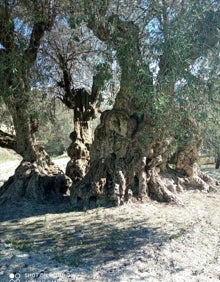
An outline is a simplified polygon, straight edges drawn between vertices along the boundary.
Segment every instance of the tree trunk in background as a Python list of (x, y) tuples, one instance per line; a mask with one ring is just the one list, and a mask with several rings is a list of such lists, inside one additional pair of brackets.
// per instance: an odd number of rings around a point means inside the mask
[(0, 89), (3, 94), (3, 98), (12, 116), (16, 135), (13, 145), (15, 151), (22, 156), (23, 159), (13, 175), (0, 189), (0, 204), (7, 203), (10, 205), (14, 202), (22, 201), (26, 198), (35, 202), (44, 202), (49, 200), (60, 201), (67, 191), (68, 185), (68, 180), (62, 171), (51, 162), (50, 158), (41, 146), (37, 145), (34, 137), (34, 133), (37, 129), (37, 124), (33, 124), (29, 107), (30, 84), (29, 83), (31, 70), (35, 63), (41, 41), (46, 31), (49, 31), (52, 27), (55, 15), (54, 8), (51, 1), (43, 3), (33, 2), (32, 12), (35, 16), (33, 26), (31, 32), (28, 47), (24, 50), (24, 45), (19, 45), (20, 41), (16, 36), (12, 8), (14, 6), (6, 1), (1, 7), (0, 30), (0, 42), (4, 48), (0, 51)]
[(71, 88), (72, 82), (72, 77), (70, 72), (68, 69), (68, 62), (66, 62), (63, 56), (59, 53), (60, 66), (62, 70), (63, 74), (63, 78), (61, 82), (61, 86), (64, 90), (64, 95), (62, 101), (67, 107), (74, 110), (73, 111), (74, 131), (70, 135), (71, 143), (67, 151), (70, 160), (67, 165), (66, 170), (66, 175), (70, 177), (74, 184), (81, 180), (85, 175), (87, 173), (90, 161), (90, 149), (92, 141), (91, 121), (95, 119), (99, 110), (100, 106), (101, 98), (100, 89), (104, 86), (105, 80), (109, 75), (108, 66), (104, 64), (99, 66), (99, 70), (93, 77), (93, 83), (92, 88), (90, 93), (86, 90), (82, 88), (78, 89)]
[(33, 127), (30, 121), (29, 115), (25, 106), (21, 104), (21, 106), (16, 108), (11, 105), (8, 105), (12, 112), (16, 135), (16, 142), (15, 151), (24, 158), (16, 170), (14, 175), (7, 180), (0, 190), (0, 204), (6, 203), (10, 203), (22, 201), (25, 199), (39, 203), (50, 201), (61, 201), (67, 192), (70, 183), (68, 179), (64, 174), (57, 166), (53, 164), (50, 158), (42, 146), (36, 144), (34, 137)]
[(84, 121), (74, 121), (74, 130), (70, 135), (72, 142), (68, 149), (67, 150), (68, 155), (71, 159), (67, 164), (66, 171), (66, 175), (68, 175), (72, 180), (74, 184), (76, 183), (84, 177), (88, 170), (90, 159), (90, 147), (92, 143), (92, 135), (91, 130), (89, 124), (89, 122)]
[(215, 168), (218, 169), (219, 169), (220, 165), (220, 157), (217, 157), (216, 162)]
[(180, 140), (181, 146), (178, 146), (176, 151), (171, 161), (174, 165), (176, 170), (180, 172), (187, 177), (179, 179), (180, 185), (186, 188), (190, 189), (190, 188), (202, 190), (208, 192), (212, 189), (214, 189), (214, 186), (218, 184), (215, 180), (203, 173), (198, 166), (198, 162), (202, 146), (202, 142), (200, 125), (191, 118), (185, 118), (182, 122), (182, 128), (183, 132), (188, 132), (188, 137), (184, 140)]

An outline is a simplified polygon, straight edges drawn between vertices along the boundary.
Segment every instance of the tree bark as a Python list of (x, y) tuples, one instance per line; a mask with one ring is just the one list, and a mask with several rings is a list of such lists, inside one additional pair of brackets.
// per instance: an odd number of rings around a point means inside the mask
[(198, 189), (207, 192), (214, 190), (218, 183), (215, 179), (213, 179), (202, 172), (199, 167), (198, 162), (202, 146), (201, 127), (198, 122), (197, 124), (194, 119), (188, 117), (188, 118), (183, 119), (182, 123), (182, 128), (183, 132), (187, 132), (187, 138), (184, 140), (179, 140), (180, 146), (178, 146), (174, 155), (172, 158), (171, 163), (173, 163), (175, 167), (176, 171), (181, 172), (184, 176), (180, 181), (183, 188), (190, 189)]
[(70, 182), (63, 172), (52, 162), (48, 154), (47, 154), (42, 146), (36, 144), (28, 112), (25, 109), (23, 105), (16, 108), (11, 105), (8, 105), (11, 110), (15, 127), (16, 137), (13, 135), (13, 146), (10, 147), (23, 157), (23, 159), (12, 177), (4, 183), (0, 190), (0, 204), (11, 204), (15, 202), (23, 201), (25, 199), (39, 203), (44, 203), (48, 201), (55, 201), (53, 202), (61, 201), (66, 194), (68, 194), (68, 189)]
[[(138, 46), (138, 30), (134, 23), (121, 21), (116, 15), (109, 20), (115, 24), (115, 34), (111, 35), (114, 40), (113, 44), (117, 49), (119, 55), (118, 59), (121, 66), (121, 88), (116, 98), (115, 105), (111, 111), (105, 111), (101, 116), (101, 123), (97, 128), (95, 132), (95, 138), (91, 148), (91, 165), (88, 173), (83, 180), (72, 187), (71, 192), (71, 199), (73, 204), (77, 206), (79, 203), (88, 206), (105, 203), (121, 204), (134, 196), (139, 199), (148, 198), (148, 189), (147, 185), (148, 177), (146, 167), (149, 153), (148, 144), (144, 146), (141, 140), (141, 135), (145, 124), (145, 128), (150, 129), (151, 125), (146, 115), (138, 112), (139, 102), (133, 94), (134, 89), (141, 92), (142, 90), (139, 80), (142, 74), (137, 67), (140, 63), (140, 54)], [(152, 77), (145, 66), (146, 75), (145, 82), (149, 89), (152, 87)], [(99, 29), (95, 30), (100, 37), (106, 39), (107, 32), (102, 33)], [(91, 21), (90, 26), (94, 25)]]
[[(171, 146), (175, 138), (174, 132), (170, 133), (171, 129), (163, 124), (159, 131), (155, 124), (157, 121), (153, 111), (153, 97), (149, 94), (153, 92), (153, 78), (147, 66), (143, 64), (138, 44), (139, 29), (134, 23), (121, 21), (118, 16), (112, 16), (109, 20), (109, 25), (101, 26), (94, 20), (90, 22), (90, 26), (99, 38), (106, 41), (117, 51), (118, 59), (121, 69), (121, 87), (112, 110), (102, 113), (100, 125), (96, 128), (94, 141), (91, 147), (91, 158), (89, 171), (81, 181), (71, 187), (71, 203), (76, 207), (93, 207), (99, 205), (119, 205), (129, 201), (144, 201), (150, 199), (168, 202), (174, 202), (178, 204), (182, 204), (175, 193), (180, 191), (188, 185), (195, 185), (195, 177), (199, 172), (194, 169), (194, 165), (196, 161), (195, 157), (197, 153), (197, 144), (189, 143), (185, 149), (184, 158), (190, 145), (194, 150), (190, 157), (190, 162), (185, 158), (183, 169), (180, 169), (180, 162), (177, 161), (175, 170), (168, 167), (168, 156), (171, 151)], [(114, 22), (114, 28), (105, 28)], [(194, 177), (188, 175), (194, 171)], [(203, 177), (204, 183), (208, 180)]]
[(98, 71), (93, 77), (93, 83), (92, 88), (90, 93), (83, 88), (79, 89), (75, 89), (71, 86), (73, 85), (72, 79), (71, 72), (68, 68), (68, 63), (62, 54), (57, 54), (62, 71), (63, 75), (61, 82), (57, 83), (64, 89), (64, 94), (61, 100), (67, 107), (73, 109), (74, 131), (70, 135), (71, 143), (67, 151), (70, 160), (67, 165), (66, 170), (66, 175), (70, 177), (74, 184), (81, 180), (85, 175), (87, 173), (90, 161), (90, 147), (92, 143), (92, 134), (90, 126), (90, 122), (96, 118), (98, 113), (101, 101), (101, 96), (100, 91), (109, 75), (108, 67), (104, 64), (100, 66)]
[(15, 151), (16, 151), (16, 137), (14, 135), (10, 134), (6, 133), (8, 132), (2, 132), (4, 131), (0, 130), (0, 146), (7, 149), (11, 149)]
[(66, 175), (68, 175), (72, 180), (74, 184), (81, 180), (84, 177), (88, 170), (90, 159), (90, 148), (92, 141), (92, 136), (90, 128), (89, 123), (88, 121), (74, 121), (74, 130), (70, 135), (72, 142), (68, 149), (67, 150), (68, 155), (71, 159), (70, 160), (67, 164), (66, 171)]
[(82, 179), (85, 175), (88, 169), (90, 158), (90, 148), (92, 141), (92, 135), (90, 125), (90, 121), (95, 118), (96, 106), (96, 101), (93, 97), (94, 93), (89, 93), (84, 89), (79, 89), (75, 90), (71, 89), (72, 94), (74, 103), (73, 107), (74, 125), (74, 131), (70, 134), (70, 138), (72, 142), (68, 148), (67, 152), (70, 158), (71, 158), (67, 165), (66, 170), (66, 174), (72, 179), (73, 183), (75, 183)]
[(216, 159), (216, 163), (215, 168), (218, 169), (219, 169), (220, 165), (220, 157), (217, 157)]
[(35, 62), (41, 41), (46, 31), (52, 27), (55, 15), (44, 15), (47, 11), (46, 6), (35, 6), (39, 9), (33, 11), (40, 13), (44, 19), (35, 20), (32, 30), (28, 47), (24, 50), (19, 46), (15, 37), (13, 21), (10, 6), (6, 1), (0, 10), (2, 14), (0, 21), (0, 42), (4, 48), (0, 55), (1, 67), (1, 71), (4, 72), (4, 80), (1, 76), (0, 89), (4, 94), (3, 98), (12, 116), (16, 135), (16, 139), (13, 137), (7, 145), (14, 149), (17, 153), (21, 155), (23, 159), (13, 175), (0, 189), (0, 204), (23, 201), (25, 198), (37, 202), (44, 202), (49, 200), (60, 201), (67, 191), (68, 185), (68, 180), (62, 171), (51, 162), (50, 158), (41, 146), (37, 145), (35, 141), (33, 124), (31, 122), (31, 113), (28, 106), (30, 87), (29, 82), (30, 72)]

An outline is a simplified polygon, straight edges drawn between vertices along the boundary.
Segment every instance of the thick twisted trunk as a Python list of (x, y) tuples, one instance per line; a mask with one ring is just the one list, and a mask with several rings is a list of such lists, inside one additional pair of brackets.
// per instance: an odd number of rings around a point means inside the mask
[(29, 115), (27, 111), (27, 109), (25, 109), (23, 105), (19, 105), (18, 104), (13, 109), (11, 106), (11, 112), (13, 120), (13, 122), (16, 134), (16, 152), (22, 156), (24, 161), (32, 162), (36, 161), (37, 158), (36, 151), (34, 144), (33, 135), (31, 131), (31, 127)]
[(99, 203), (107, 202), (117, 204), (124, 202), (128, 199), (129, 195), (128, 187), (133, 185), (135, 170), (132, 177), (132, 172), (130, 171), (135, 163), (139, 161), (139, 152), (133, 152), (132, 148), (131, 129), (128, 122), (133, 121), (126, 112), (117, 111), (116, 109), (104, 112), (101, 117), (101, 123), (95, 131), (95, 140), (91, 149), (91, 161), (90, 170), (83, 180), (74, 186), (73, 187), (71, 196), (74, 205), (82, 199), (85, 205), (92, 205), (94, 201), (98, 200)]
[[(152, 91), (152, 76), (146, 66), (142, 65), (140, 67), (141, 56), (138, 44), (138, 39), (139, 29), (131, 22), (123, 22), (117, 16), (113, 16), (108, 20), (115, 25), (112, 44), (117, 48), (118, 58), (121, 68), (121, 88), (116, 98), (115, 104), (112, 110), (104, 112), (101, 116), (101, 124), (97, 127), (93, 144), (91, 148), (91, 165), (89, 171), (83, 180), (78, 183), (71, 188), (71, 201), (75, 206), (80, 205), (92, 206), (96, 204), (110, 203), (114, 204), (121, 204), (132, 199), (138, 199), (143, 200), (154, 194), (155, 198), (162, 200), (170, 200), (171, 196), (168, 196), (168, 191), (162, 188), (154, 191), (153, 187), (160, 186), (157, 175), (159, 172), (160, 154), (154, 149), (155, 141), (150, 139), (153, 135), (153, 129), (150, 118), (148, 113), (144, 111), (140, 112), (140, 105), (142, 101), (137, 95), (144, 95), (144, 91)], [(147, 100), (146, 106), (150, 112), (150, 107)], [(101, 37), (102, 34), (98, 28), (97, 33)], [(98, 26), (92, 26), (96, 29)], [(143, 70), (145, 71), (144, 77)]]
[(68, 163), (66, 169), (66, 175), (68, 175), (72, 180), (74, 184), (76, 183), (84, 177), (88, 170), (90, 159), (90, 148), (92, 141), (92, 137), (90, 128), (89, 123), (85, 121), (86, 122), (75, 121), (74, 124), (74, 130), (70, 135), (72, 142), (67, 151), (68, 155), (71, 159)]
[(71, 201), (74, 206), (84, 205), (91, 208), (95, 205), (109, 204), (118, 205), (129, 201), (138, 200), (143, 201), (152, 198), (159, 201), (172, 201), (180, 203), (174, 193), (179, 189), (177, 176), (173, 179), (171, 174), (163, 170), (164, 162), (166, 159), (166, 151), (163, 147), (168, 146), (165, 141), (161, 147), (156, 141), (145, 146), (140, 140), (143, 133), (141, 129), (143, 121), (138, 121), (135, 115), (125, 111), (115, 109), (104, 112), (101, 118), (101, 123), (95, 131), (95, 139), (91, 149), (91, 163), (89, 171), (84, 179), (71, 187)]
[(94, 75), (92, 88), (90, 94), (85, 88), (77, 89), (72, 88), (72, 78), (70, 70), (68, 68), (68, 63), (62, 55), (58, 53), (58, 57), (60, 61), (60, 66), (63, 72), (63, 78), (60, 83), (60, 84), (64, 91), (62, 102), (69, 108), (73, 109), (74, 131), (70, 135), (71, 143), (67, 151), (70, 160), (67, 165), (66, 169), (66, 173), (72, 180), (74, 184), (81, 180), (85, 175), (87, 173), (90, 161), (90, 149), (92, 142), (92, 134), (90, 124), (90, 122), (96, 118), (99, 108), (101, 101), (101, 96), (100, 91), (104, 84), (105, 80), (109, 74), (108, 67), (104, 65), (99, 66), (99, 71)]
[(68, 179), (58, 167), (54, 165), (45, 151), (42, 146), (37, 145), (33, 136), (32, 128), (27, 114), (23, 110), (23, 114), (17, 110), (14, 113), (13, 117), (16, 135), (15, 143), (16, 145), (14, 149), (18, 153), (24, 158), (16, 170), (14, 175), (7, 180), (0, 190), (0, 204), (6, 203), (10, 203), (22, 201), (25, 199), (31, 200), (37, 202), (56, 201), (60, 201), (67, 192), (69, 183)]
[[(10, 141), (7, 145), (11, 145), (15, 151), (21, 155), (23, 159), (15, 173), (0, 189), (0, 203), (9, 203), (21, 201), (25, 198), (39, 202), (50, 200), (60, 200), (67, 190), (67, 179), (61, 170), (53, 164), (43, 148), (39, 146), (35, 143), (34, 133), (37, 129), (33, 123), (29, 107), (30, 81), (29, 82), (31, 69), (35, 63), (41, 41), (46, 31), (49, 31), (52, 27), (55, 16), (55, 5), (49, 1), (42, 5), (34, 4), (34, 21), (30, 36), (29, 44), (24, 51), (23, 44), (19, 45), (20, 40), (16, 36), (13, 15), (9, 2), (5, 1), (1, 8), (0, 31), (0, 41), (4, 48), (0, 52), (1, 73), (0, 80), (0, 86), (4, 101), (8, 108), (12, 116), (15, 130), (16, 139)], [(41, 18), (37, 17), (41, 14)]]
[(189, 119), (187, 120), (189, 135), (190, 136), (183, 144), (183, 139), (182, 141), (183, 145), (178, 147), (172, 159), (172, 163), (175, 165), (175, 169), (179, 172), (186, 176), (179, 181), (181, 186), (187, 189), (198, 189), (207, 192), (217, 189), (215, 187), (219, 185), (217, 181), (208, 176), (200, 170), (198, 163), (199, 157), (201, 150), (202, 145), (202, 141), (200, 133), (200, 127), (198, 123), (197, 125), (193, 119)]
[[(138, 45), (138, 36), (139, 32), (138, 27), (131, 22), (123, 22), (116, 16), (112, 16), (109, 20), (110, 24), (114, 23), (114, 30), (106, 29), (103, 33), (103, 26), (99, 27), (94, 21), (89, 24), (100, 38), (112, 44), (117, 51), (118, 59), (121, 69), (121, 88), (117, 96), (113, 109), (102, 113), (100, 125), (96, 128), (94, 141), (91, 147), (91, 155), (90, 168), (84, 179), (71, 187), (71, 201), (74, 206), (81, 206), (92, 207), (104, 204), (118, 205), (131, 200), (139, 200), (144, 201), (150, 198), (161, 201), (181, 203), (176, 195), (176, 191), (181, 191), (187, 186), (195, 184), (195, 178), (190, 176), (191, 172), (195, 174), (194, 165), (196, 161), (197, 148), (197, 144), (187, 144), (192, 147), (184, 146), (184, 160), (181, 165), (179, 152), (175, 169), (168, 168), (168, 157), (171, 151), (172, 144), (175, 140), (173, 130), (164, 124), (158, 129), (155, 125), (157, 118), (154, 114), (154, 105), (155, 101), (151, 93), (153, 92), (153, 79), (147, 66), (141, 63), (142, 59)], [(173, 87), (172, 86), (167, 94), (172, 99)], [(161, 116), (158, 121), (162, 122)], [(208, 180), (204, 177), (204, 182)], [(191, 138), (193, 141), (198, 139)]]
[[(178, 152), (177, 157), (176, 167), (172, 169), (168, 167), (168, 156), (173, 139), (158, 139), (148, 143), (147, 138), (153, 132), (145, 131), (146, 122), (145, 118), (141, 121), (136, 118), (126, 110), (120, 110), (113, 108), (113, 110), (107, 111), (102, 114), (101, 123), (97, 128), (95, 132), (95, 139), (91, 149), (91, 163), (90, 168), (85, 178), (71, 187), (71, 202), (76, 207), (92, 207), (100, 205), (119, 205), (131, 201), (143, 201), (153, 199), (162, 202), (173, 202), (178, 204), (182, 204), (177, 195), (177, 192), (181, 192), (185, 189), (196, 189), (208, 191), (215, 187), (218, 183), (200, 171), (196, 163), (196, 157), (198, 153), (196, 145), (189, 144), (184, 149)], [(144, 143), (140, 140), (144, 135), (146, 139)], [(124, 108), (129, 109), (129, 107)]]

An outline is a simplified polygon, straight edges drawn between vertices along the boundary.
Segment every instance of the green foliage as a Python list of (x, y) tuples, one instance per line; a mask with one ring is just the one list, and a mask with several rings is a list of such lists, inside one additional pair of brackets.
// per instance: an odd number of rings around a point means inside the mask
[(78, 256), (76, 257), (69, 261), (68, 260), (68, 264), (67, 262), (68, 266), (73, 267), (77, 267), (82, 266), (86, 263), (82, 260), (82, 258)]
[[(39, 132), (36, 133), (37, 141), (44, 145), (47, 152), (52, 155), (55, 156), (63, 154), (66, 150), (70, 143), (69, 135), (73, 130), (73, 112), (69, 110), (58, 100), (55, 101), (55, 98), (50, 98), (43, 92), (35, 89), (31, 91), (28, 106), (29, 111), (32, 118), (39, 120)], [(14, 130), (12, 118), (7, 108), (3, 101), (0, 105), (0, 119), (1, 123), (0, 126), (3, 126), (3, 130), (4, 130), (10, 133), (14, 133)], [(14, 157), (4, 151), (5, 152), (0, 152), (0, 156), (1, 160), (5, 160), (13, 158), (17, 159), (17, 156)]]
[[(121, 70), (121, 89), (127, 92), (134, 108), (140, 113), (144, 113), (148, 116), (153, 127), (153, 131), (148, 138), (173, 135), (176, 139), (174, 143), (186, 144), (193, 136), (192, 131), (200, 135), (201, 125), (209, 121), (209, 111), (216, 111), (216, 101), (220, 99), (216, 96), (219, 91), (219, 87), (214, 87), (211, 91), (209, 86), (220, 79), (215, 75), (219, 73), (219, 31), (220, 25), (219, 6), (217, 2), (208, 0), (196, 2), (187, 1), (181, 2), (175, 1), (171, 4), (167, 1), (148, 1), (148, 8), (145, 13), (138, 14), (138, 10), (132, 0), (130, 4), (133, 9), (133, 13), (129, 15), (121, 7), (117, 8), (122, 12), (121, 16), (114, 14), (110, 15), (110, 8), (105, 5), (100, 13), (99, 9), (100, 5), (99, 1), (83, 1), (87, 4), (85, 12), (90, 21), (89, 25), (97, 36), (108, 44), (109, 49), (114, 48)], [(151, 64), (158, 68), (157, 72), (148, 72)], [(137, 25), (133, 20), (137, 11), (138, 16)], [(196, 123), (186, 123), (192, 119)], [(141, 41), (140, 36), (145, 39)], [(194, 126), (199, 127), (194, 130)]]
[(73, 130), (73, 112), (65, 107), (61, 102), (57, 100), (54, 106), (54, 114), (52, 119), (48, 119), (48, 116), (40, 117), (40, 121), (39, 131), (37, 135), (37, 140), (44, 145), (45, 149), (49, 154), (53, 156), (57, 156), (63, 154), (66, 150), (70, 143), (69, 135)]
[[(220, 26), (219, 5), (216, 1), (207, 0), (201, 1), (185, 1), (181, 3), (177, 1), (173, 1), (172, 5), (165, 1), (148, 0), (148, 9), (143, 13), (134, 5), (135, 1), (130, 1), (131, 15), (118, 1), (118, 15), (114, 6), (110, 7), (110, 1), (90, 0), (73, 1), (76, 12), (68, 16), (68, 23), (74, 31), (84, 23), (93, 30), (94, 34), (106, 43), (110, 52), (114, 50), (121, 68), (121, 87), (129, 96), (132, 106), (140, 114), (146, 114), (154, 128), (154, 134), (160, 136), (164, 131), (173, 132), (182, 140), (190, 139), (190, 128), (185, 128), (182, 121), (189, 116), (201, 124), (209, 121), (211, 134), (215, 140), (218, 139), (218, 131), (214, 124), (214, 120), (208, 113), (217, 110), (216, 101), (218, 101), (219, 86), (216, 81), (219, 81), (219, 30)], [(22, 106), (28, 108), (31, 117), (40, 119), (40, 130), (37, 137), (45, 146), (49, 154), (56, 155), (63, 153), (69, 144), (69, 133), (73, 130), (72, 113), (65, 110), (58, 102), (54, 113), (55, 103), (41, 91), (35, 89), (31, 91), (27, 90), (27, 100), (23, 97)], [(0, 88), (5, 90), (0, 93), (9, 98), (12, 94), (19, 99), (19, 89), (26, 90), (32, 83), (40, 85), (39, 66), (31, 69), (28, 61), (20, 54), (27, 45), (23, 44), (7, 53), (0, 49)], [(38, 9), (38, 2), (32, 1), (17, 12), (28, 26), (39, 21), (39, 14), (44, 15), (40, 19), (46, 23), (50, 16), (44, 8)], [(100, 64), (97, 68), (95, 87), (100, 88), (101, 84), (110, 78), (109, 64)], [(9, 114), (3, 103), (1, 103), (0, 119), (7, 126)], [(83, 31), (75, 33), (73, 39), (78, 42), (83, 41)], [(46, 73), (50, 73), (54, 66), (47, 72), (48, 64), (44, 63), (41, 56), (41, 67)], [(149, 71), (152, 64), (158, 68), (157, 72)], [(4, 88), (3, 81), (10, 81), (10, 87)], [(37, 12), (29, 13), (34, 2)], [(30, 72), (28, 80), (22, 76), (26, 71)], [(68, 52), (67, 56), (69, 64), (73, 65)], [(23, 42), (24, 33), (17, 43)], [(27, 84), (26, 88), (21, 85), (21, 81)], [(66, 45), (62, 42), (60, 51)], [(50, 49), (46, 52), (54, 54)], [(59, 45), (54, 43), (56, 49)], [(11, 27), (9, 22), (8, 32)]]
[(12, 133), (13, 131), (13, 123), (12, 118), (4, 102), (2, 97), (0, 95), (0, 129), (2, 126), (5, 127), (7, 130), (7, 132)]
[(112, 75), (110, 67), (110, 65), (106, 63), (101, 63), (103, 64), (98, 64), (96, 67), (96, 74), (93, 78), (93, 86), (97, 88), (98, 89), (103, 89), (105, 85), (106, 82), (111, 79)]
[(73, 29), (75, 29), (80, 26), (85, 19), (85, 17), (84, 17), (81, 15), (80, 15), (77, 17), (73, 15), (71, 15), (68, 21), (69, 26)]

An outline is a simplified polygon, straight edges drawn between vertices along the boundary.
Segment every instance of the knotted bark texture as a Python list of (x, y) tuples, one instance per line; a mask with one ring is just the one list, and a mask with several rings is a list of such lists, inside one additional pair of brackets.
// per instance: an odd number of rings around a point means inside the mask
[[(202, 174), (196, 165), (197, 158), (201, 143), (197, 133), (190, 135), (191, 130), (195, 129), (191, 123), (185, 125), (188, 132), (188, 137), (183, 143), (169, 124), (173, 117), (171, 109), (165, 109), (163, 115), (155, 115), (157, 100), (153, 94), (155, 90), (153, 82), (153, 74), (149, 72), (149, 67), (143, 61), (139, 47), (139, 28), (132, 22), (122, 21), (117, 15), (109, 16), (108, 24), (103, 25), (101, 21), (95, 22), (95, 15), (89, 25), (97, 36), (109, 44), (117, 51), (118, 61), (121, 68), (121, 86), (116, 98), (113, 109), (102, 113), (101, 122), (95, 132), (94, 142), (91, 147), (91, 158), (89, 171), (83, 179), (71, 187), (71, 201), (74, 207), (94, 207), (100, 205), (117, 205), (132, 201), (145, 201), (151, 199), (182, 204), (176, 194), (186, 188), (210, 190), (210, 188), (216, 185), (215, 181)], [(166, 86), (166, 96), (172, 100), (174, 84)], [(171, 161), (170, 155), (173, 151), (175, 156)], [(177, 142), (178, 146), (174, 147)]]
[(0, 189), (0, 204), (10, 204), (21, 202), (25, 200), (28, 200), (35, 203), (58, 202), (62, 201), (65, 196), (69, 195), (69, 187), (71, 183), (70, 179), (55, 165), (51, 161), (49, 157), (46, 153), (42, 147), (38, 147), (37, 152), (38, 157), (36, 162), (30, 162), (23, 160), (22, 161), (15, 171), (14, 175), (9, 178), (3, 185)]

